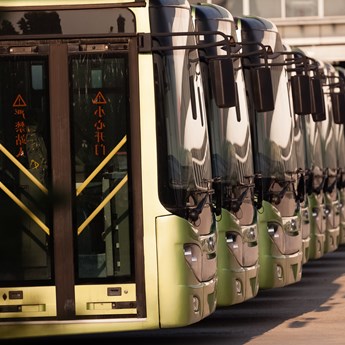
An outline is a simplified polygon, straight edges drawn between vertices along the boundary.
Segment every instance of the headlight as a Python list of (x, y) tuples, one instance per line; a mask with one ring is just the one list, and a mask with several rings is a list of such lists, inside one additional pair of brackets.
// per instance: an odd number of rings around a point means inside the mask
[(236, 240), (237, 234), (232, 232), (226, 232), (225, 236), (226, 240), (226, 242), (228, 245), (228, 246), (237, 248), (239, 246), (236, 244)]
[(193, 244), (185, 244), (184, 247), (184, 256), (188, 264), (191, 268), (197, 279), (200, 281), (202, 280), (201, 270), (202, 262), (202, 254), (201, 250), (197, 245)]
[(242, 238), (239, 234), (234, 232), (229, 231), (225, 233), (225, 238), (227, 246), (231, 252), (233, 254), (240, 265), (243, 265), (242, 250)]
[(252, 226), (247, 228), (246, 228), (243, 233), (244, 235), (244, 240), (249, 243), (257, 241), (257, 234), (256, 227)]
[(297, 231), (298, 233), (300, 229), (300, 219), (298, 218), (294, 218), (290, 220), (289, 220), (283, 224), (283, 226), (284, 232), (290, 235), (296, 235)]
[(271, 222), (268, 222), (267, 224), (267, 228), (268, 234), (272, 237), (276, 237), (278, 236), (279, 238), (279, 233), (278, 235), (277, 231), (279, 227), (279, 225), (275, 223)]
[(312, 210), (312, 216), (313, 218), (317, 218), (319, 214), (319, 208), (317, 207), (313, 207)]
[(309, 214), (308, 210), (304, 210), (302, 214), (302, 218), (303, 224), (309, 224)]
[(324, 209), (324, 216), (325, 218), (329, 217), (329, 216), (331, 212), (331, 210), (329, 206), (325, 206)]

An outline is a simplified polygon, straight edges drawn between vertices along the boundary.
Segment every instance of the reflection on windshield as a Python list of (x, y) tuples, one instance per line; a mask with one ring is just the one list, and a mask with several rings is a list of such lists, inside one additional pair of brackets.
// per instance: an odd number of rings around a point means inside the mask
[(240, 221), (241, 225), (247, 225), (252, 223), (254, 217), (253, 194), (253, 181), (254, 171), (249, 119), (247, 103), (243, 75), (239, 69), (236, 74), (236, 83), (239, 91), (238, 94), (239, 108), (234, 107), (225, 109), (218, 109), (214, 104), (208, 115), (211, 135), (212, 159), (213, 168), (215, 177), (220, 177), (224, 186), (223, 207), (234, 212)]
[(332, 126), (332, 122), (330, 120), (330, 116), (332, 116), (332, 107), (329, 93), (326, 97), (326, 103), (325, 101), (326, 109), (326, 120), (321, 122), (321, 138), (323, 143), (322, 147), (323, 151), (324, 162), (325, 168), (336, 169), (337, 167), (336, 148), (336, 144)]
[[(296, 150), (294, 140), (294, 126), (288, 91), (288, 76), (285, 69), (284, 62), (284, 55), (277, 55), (274, 59), (267, 61), (274, 63), (274, 66), (270, 66), (272, 82), (272, 87), (274, 94), (274, 111), (258, 112), (249, 104), (251, 111), (251, 125), (253, 141), (253, 146), (255, 150), (254, 159), (255, 173), (262, 177), (262, 187), (265, 192), (263, 196), (264, 200), (271, 202), (276, 206), (283, 216), (291, 216), (295, 214), (296, 208), (297, 172), (297, 163)], [(274, 52), (283, 52), (284, 48), (278, 33), (272, 30), (245, 30), (241, 32), (242, 39), (246, 42), (260, 41), (262, 44), (270, 46)], [(255, 52), (260, 46), (243, 46), (245, 52)], [(263, 59), (254, 56), (249, 62), (255, 64), (264, 63)], [(248, 75), (248, 89), (251, 90), (250, 79), (250, 72), (246, 72), (246, 78)], [(246, 65), (249, 61), (245, 59)]]
[(290, 110), (290, 105), (287, 90), (287, 80), (281, 67), (272, 67), (272, 77), (273, 89), (276, 90), (276, 97), (275, 108), (272, 112), (268, 112), (264, 114), (257, 114), (256, 120), (259, 142), (259, 154), (257, 162), (258, 166), (258, 171), (265, 176), (273, 176), (280, 179), (284, 179), (284, 171), (295, 171), (297, 166), (296, 153), (294, 148), (293, 129), (293, 124)]
[[(182, 212), (190, 193), (200, 189), (206, 191), (208, 186), (207, 181), (212, 180), (208, 136), (201, 73), (196, 50), (180, 50), (170, 50), (155, 54), (155, 63), (157, 83), (156, 88), (158, 132), (162, 140), (159, 144), (158, 153), (160, 158), (158, 163), (159, 169), (160, 197), (163, 204), (174, 212)], [(176, 31), (191, 31), (190, 23), (186, 20), (183, 14), (187, 9), (166, 8), (167, 18), (174, 18), (174, 23), (169, 23), (173, 28), (164, 28), (168, 23), (159, 16), (159, 22), (152, 22), (152, 32), (161, 32), (174, 31), (177, 25)], [(177, 36), (167, 37), (160, 39), (160, 45), (177, 45), (182, 46), (195, 44), (193, 36)], [(155, 8), (151, 8), (151, 13), (155, 12)], [(163, 164), (167, 159), (168, 165)], [(171, 11), (175, 11), (172, 16)], [(180, 211), (176, 209), (181, 207)]]

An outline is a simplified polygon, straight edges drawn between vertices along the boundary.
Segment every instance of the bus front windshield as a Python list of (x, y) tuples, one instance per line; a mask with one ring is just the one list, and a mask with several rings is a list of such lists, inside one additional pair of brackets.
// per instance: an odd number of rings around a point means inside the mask
[(290, 107), (288, 96), (286, 89), (287, 88), (286, 77), (282, 71), (279, 71), (280, 67), (272, 67), (272, 76), (273, 88), (276, 92), (275, 99), (276, 99), (274, 111), (264, 114), (259, 114), (256, 118), (258, 137), (264, 139), (259, 141), (259, 146), (260, 154), (258, 157), (257, 164), (263, 176), (273, 176), (278, 179), (285, 179), (285, 172), (291, 172), (295, 170), (297, 165), (293, 142), (293, 122), (289, 111)]
[(307, 166), (310, 170), (312, 174), (312, 183), (311, 188), (308, 192), (310, 195), (312, 191), (313, 192), (320, 192), (322, 188), (324, 179), (323, 172), (323, 163), (322, 150), (320, 130), (320, 123), (316, 123), (309, 117), (303, 117), (305, 125), (305, 133), (307, 153), (306, 155), (307, 161)]
[[(236, 86), (238, 90), (238, 106), (221, 110), (221, 113), (215, 111), (210, 113), (210, 123), (212, 154), (212, 158), (214, 173), (214, 177), (221, 177), (223, 182), (225, 195), (223, 199), (224, 207), (235, 211), (242, 225), (248, 225), (252, 223), (255, 216), (252, 198), (252, 192), (254, 177), (254, 171), (252, 147), (248, 112), (246, 96), (245, 92), (240, 92), (245, 89), (243, 75), (238, 65), (239, 60), (235, 62), (236, 76)], [(242, 209), (237, 211), (235, 206), (239, 207)]]
[[(167, 209), (176, 214), (185, 215), (185, 209), (191, 195), (193, 200), (198, 200), (197, 193), (208, 191), (208, 181), (212, 179), (207, 126), (199, 58), (195, 49), (168, 49), (154, 54), (156, 86), (156, 99), (158, 146), (158, 161), (159, 193), (161, 202)], [(150, 9), (152, 32), (192, 32), (189, 8), (180, 8), (164, 8), (163, 15), (161, 11), (157, 14), (155, 8)], [(164, 47), (195, 45), (195, 36), (173, 35), (158, 38), (155, 44)]]
[[(281, 212), (283, 216), (290, 216), (294, 214), (296, 210), (295, 193), (297, 189), (297, 162), (294, 138), (294, 130), (293, 113), (291, 109), (288, 91), (288, 76), (284, 62), (284, 55), (282, 54), (271, 60), (272, 64), (271, 68), (272, 85), (274, 101), (274, 110), (266, 112), (256, 112), (254, 121), (255, 143), (257, 153), (254, 157), (255, 171), (262, 175), (266, 189), (268, 193), (264, 195), (264, 199), (274, 203)], [(284, 48), (277, 32), (267, 31), (262, 39), (262, 43), (271, 46), (276, 52), (283, 52)]]

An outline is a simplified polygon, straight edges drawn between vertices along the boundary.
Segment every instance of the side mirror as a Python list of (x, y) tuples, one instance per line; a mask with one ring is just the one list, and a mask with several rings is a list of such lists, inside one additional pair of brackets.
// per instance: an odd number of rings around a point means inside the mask
[(334, 123), (339, 124), (345, 124), (345, 94), (343, 93), (331, 93), (331, 100), (332, 104), (333, 116)]
[(326, 119), (326, 113), (325, 109), (324, 96), (321, 79), (317, 78), (315, 78), (311, 80), (311, 112), (314, 122), (318, 122), (323, 121)]
[(306, 115), (311, 113), (311, 97), (310, 92), (311, 88), (310, 83), (310, 77), (306, 75), (295, 75), (291, 77), (291, 87), (293, 102), (294, 112), (298, 115)]
[(254, 106), (256, 111), (261, 112), (274, 111), (274, 100), (272, 82), (271, 71), (268, 67), (264, 68), (254, 68), (250, 70), (251, 74), (251, 81), (254, 100)]
[(237, 105), (237, 101), (235, 85), (235, 81), (233, 64), (231, 59), (216, 58), (209, 61), (209, 74), (211, 81), (211, 86), (213, 95), (216, 103), (218, 107), (223, 108), (229, 108)]

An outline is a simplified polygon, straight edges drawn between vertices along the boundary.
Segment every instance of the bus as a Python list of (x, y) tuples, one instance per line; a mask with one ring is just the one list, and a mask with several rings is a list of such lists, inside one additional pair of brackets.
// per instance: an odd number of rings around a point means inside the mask
[[(308, 60), (301, 52), (293, 51), (291, 47), (284, 43), (284, 48), (286, 56), (288, 79), (288, 88), (290, 108), (293, 117), (294, 129), (294, 139), (296, 152), (297, 164), (300, 176), (298, 180), (297, 189), (297, 202), (299, 203), (300, 210), (302, 246), (302, 264), (308, 263), (309, 258), (311, 231), (310, 216), (308, 206), (308, 197), (307, 188), (309, 176), (309, 171), (307, 163), (307, 159), (306, 140), (305, 141), (306, 132), (303, 126), (303, 116), (299, 116), (301, 115), (302, 108), (310, 107), (310, 97), (305, 97), (297, 99), (294, 90), (296, 83), (296, 78), (302, 81), (304, 79), (307, 84), (310, 82), (310, 78), (308, 74)], [(294, 112), (296, 108), (298, 114)], [(303, 110), (304, 112), (308, 110)]]
[(326, 224), (324, 216), (324, 197), (323, 188), (325, 179), (324, 176), (321, 139), (320, 126), (319, 122), (314, 121), (311, 115), (308, 115), (300, 117), (300, 123), (305, 134), (304, 136), (306, 149), (307, 181), (306, 187), (308, 203), (308, 216), (310, 228), (309, 261), (321, 258), (324, 254), (325, 250), (326, 233)]
[[(324, 215), (326, 222), (326, 236), (324, 253), (333, 252), (338, 248), (340, 231), (340, 208), (341, 206), (337, 187), (338, 177), (337, 147), (336, 137), (334, 131), (334, 123), (341, 122), (340, 113), (336, 111), (334, 100), (335, 90), (339, 81), (335, 69), (331, 64), (320, 61), (320, 69), (324, 79), (323, 87), (324, 91), (324, 98), (326, 113), (326, 119), (320, 123), (321, 129), (321, 135), (322, 153), (324, 165), (325, 182), (324, 185), (324, 202), (325, 206), (324, 211)], [(341, 95), (339, 92), (335, 95)]]
[[(242, 59), (245, 72), (245, 81), (248, 93), (248, 103), (254, 155), (254, 171), (260, 178), (262, 186), (262, 206), (258, 211), (259, 253), (259, 262), (260, 266), (259, 283), (260, 289), (265, 289), (285, 286), (300, 281), (302, 276), (302, 242), (300, 220), (300, 209), (296, 196), (298, 176), (298, 168), (294, 141), (293, 118), (289, 108), (288, 82), (285, 59), (281, 52), (285, 51), (276, 26), (265, 18), (244, 16), (236, 18), (240, 40), (248, 45), (243, 45), (243, 52), (249, 56)], [(259, 43), (268, 48), (267, 55), (262, 58), (248, 55), (259, 48)], [(272, 99), (262, 99), (260, 91), (263, 87), (267, 88), (272, 85)], [(271, 73), (267, 74), (264, 67), (270, 66)], [(259, 42), (255, 45), (248, 44), (253, 42)]]
[[(252, 147), (245, 85), (239, 52), (231, 52), (232, 68), (227, 78), (234, 81), (229, 84), (227, 92), (234, 100), (232, 107), (224, 108), (217, 107), (213, 94), (206, 92), (206, 103), (211, 145), (213, 179), (219, 179), (220, 187), (222, 211), (217, 219), (218, 229), (218, 238), (217, 253), (218, 265), (217, 306), (223, 307), (242, 302), (256, 296), (259, 289), (259, 260), (256, 205), (254, 201), (255, 183)], [(234, 19), (230, 12), (221, 6), (206, 3), (204, 4), (192, 5), (195, 23), (195, 27), (198, 32), (221, 32), (230, 37), (232, 41), (231, 51), (236, 49), (236, 31)], [(210, 67), (206, 62), (202, 64), (203, 80), (205, 84), (204, 90), (211, 90)], [(224, 47), (204, 49), (200, 51), (200, 57), (225, 54)], [(217, 41), (221, 40), (223, 36), (215, 34), (211, 36), (203, 36), (198, 38), (206, 43), (212, 44), (212, 40)]]
[[(325, 181), (324, 167), (322, 154), (321, 133), (320, 122), (326, 120), (326, 114), (323, 89), (323, 78), (320, 73), (318, 61), (305, 55), (305, 51), (295, 47), (290, 49), (296, 54), (304, 56), (305, 65), (300, 67), (298, 73), (305, 73), (309, 78), (309, 85), (305, 85), (305, 89), (310, 88), (311, 92), (309, 103), (302, 116), (295, 117), (295, 141), (302, 136), (303, 140), (299, 139), (299, 143), (297, 149), (299, 156), (304, 157), (305, 161), (304, 169), (305, 171), (305, 189), (307, 197), (306, 204), (308, 209), (302, 213), (302, 227), (309, 223), (310, 240), (309, 242), (308, 259), (319, 259), (324, 255), (324, 251), (326, 238), (326, 220), (324, 214), (324, 194), (323, 190)], [(304, 98), (308, 99), (307, 94)], [(303, 168), (303, 161), (301, 167)]]
[[(211, 157), (198, 50), (189, 2), (181, 0), (113, 1), (34, 0), (25, 2), (13, 0), (0, 3), (0, 105), (0, 203), (1, 225), (0, 258), (0, 333), (2, 338), (31, 337), (70, 334), (107, 332), (184, 326), (197, 322), (211, 314), (216, 307), (217, 263), (217, 207), (214, 203)], [(223, 80), (223, 76), (215, 75), (216, 79)]]
[(301, 235), (302, 239), (302, 264), (309, 262), (310, 242), (311, 234), (310, 217), (308, 205), (307, 183), (309, 178), (308, 173), (306, 155), (305, 139), (304, 137), (305, 133), (301, 122), (303, 121), (301, 116), (293, 114), (294, 120), (294, 137), (298, 167), (301, 175), (298, 182), (297, 188), (298, 198), (297, 200), (300, 204)]
[[(337, 148), (338, 174), (338, 182), (337, 182), (339, 194), (340, 208), (340, 224), (339, 245), (345, 244), (345, 159), (344, 155), (345, 149), (345, 136), (344, 129), (345, 123), (341, 123), (343, 124), (336, 125), (334, 130), (336, 138), (337, 143), (336, 148)], [(339, 89), (339, 93), (345, 94), (345, 69), (339, 66), (335, 67), (339, 77), (338, 83), (340, 87)], [(344, 103), (339, 109), (345, 114)], [(344, 97), (343, 95), (339, 97)]]
[[(304, 182), (304, 186), (307, 198), (304, 204), (307, 208), (302, 212), (302, 227), (309, 227), (310, 238), (308, 250), (308, 254), (309, 258), (316, 259), (322, 257), (325, 252), (326, 238), (326, 218), (324, 192), (326, 177), (323, 160), (321, 126), (320, 122), (326, 120), (325, 96), (323, 88), (324, 78), (320, 72), (318, 61), (307, 56), (301, 49), (296, 49), (294, 53), (296, 61), (300, 60), (299, 65), (295, 67), (295, 73), (301, 76), (300, 87), (306, 90), (310, 90), (310, 97), (307, 93), (303, 98), (295, 97), (294, 101), (299, 109), (304, 102), (304, 109), (300, 112), (300, 116), (295, 117), (295, 141), (298, 146), (297, 149), (300, 164), (305, 176)], [(308, 261), (304, 259), (304, 264)], [(302, 245), (305, 247), (304, 240)]]

